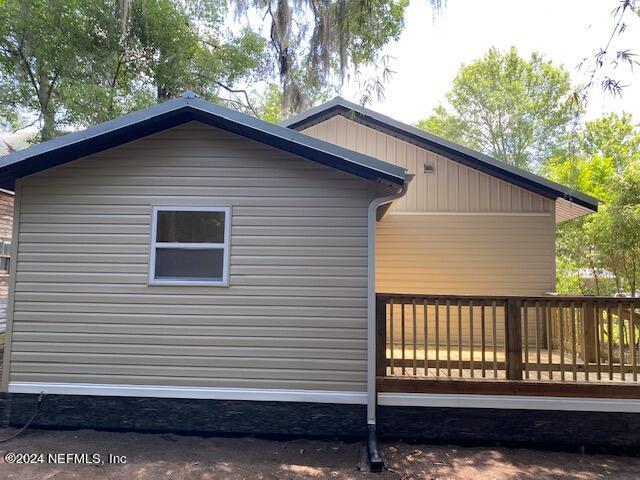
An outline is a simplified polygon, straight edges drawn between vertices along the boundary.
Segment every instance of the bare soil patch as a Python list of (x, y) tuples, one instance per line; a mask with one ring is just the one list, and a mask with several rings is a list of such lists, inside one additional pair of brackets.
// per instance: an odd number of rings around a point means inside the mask
[[(15, 480), (50, 479), (154, 479), (186, 480), (191, 479), (367, 479), (431, 479), (512, 480), (578, 479), (585, 480), (613, 478), (623, 480), (640, 479), (640, 458), (602, 455), (591, 455), (504, 448), (470, 448), (382, 442), (380, 446), (390, 469), (380, 474), (361, 472), (357, 469), (362, 442), (347, 443), (336, 440), (314, 440), (304, 439), (281, 441), (247, 437), (203, 437), (168, 434), (101, 432), (89, 430), (61, 431), (31, 429), (9, 442), (0, 444), (0, 478)], [(108, 454), (126, 456), (126, 463), (97, 465), (87, 464), (8, 464), (3, 460), (7, 452), (18, 453), (99, 453), (104, 460)], [(16, 430), (8, 428), (0, 436), (4, 438)]]

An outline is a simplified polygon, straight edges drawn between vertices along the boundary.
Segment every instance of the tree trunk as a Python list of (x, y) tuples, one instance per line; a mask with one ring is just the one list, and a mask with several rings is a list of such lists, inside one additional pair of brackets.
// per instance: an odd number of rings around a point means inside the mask
[(47, 112), (43, 112), (43, 125), (40, 132), (41, 136), (41, 140), (44, 141), (49, 140), (53, 138), (55, 134), (55, 112), (49, 111), (45, 111)]
[(164, 101), (169, 100), (178, 96), (177, 92), (170, 88), (162, 85), (158, 84), (156, 89), (157, 93), (157, 100), (160, 102)]
[(43, 122), (40, 133), (41, 137), (41, 141), (46, 141), (52, 139), (55, 133), (55, 113), (50, 106), (51, 92), (54, 86), (49, 82), (47, 73), (39, 72), (38, 77), (39, 77), (37, 93)]
[(596, 268), (593, 264), (593, 262), (589, 262), (591, 263), (591, 270), (594, 278), (596, 293), (596, 295), (600, 296), (600, 290), (599, 279), (598, 274)]

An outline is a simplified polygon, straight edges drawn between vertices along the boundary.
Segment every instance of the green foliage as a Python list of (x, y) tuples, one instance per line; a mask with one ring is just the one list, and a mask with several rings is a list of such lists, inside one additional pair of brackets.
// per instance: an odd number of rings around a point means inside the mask
[(63, 115), (66, 107), (62, 92), (70, 91), (92, 73), (89, 65), (94, 62), (94, 56), (102, 56), (103, 49), (117, 32), (109, 18), (116, 16), (117, 8), (105, 2), (81, 0), (36, 0), (29, 2), (17, 0), (7, 0), (0, 3), (0, 91), (3, 95), (2, 103), (16, 110), (20, 108), (39, 114), (42, 123), (41, 134), (43, 139), (51, 138), (56, 132), (58, 119), (55, 115)]
[(259, 118), (272, 123), (278, 123), (283, 120), (282, 103), (282, 93), (278, 85), (274, 84), (270, 84), (267, 88), (258, 106), (258, 110)]
[(161, 100), (173, 97), (188, 89), (192, 90), (209, 99), (218, 99), (221, 92), (232, 93), (231, 102), (242, 103), (233, 84), (242, 79), (250, 79), (259, 74), (265, 61), (265, 40), (247, 28), (234, 36), (222, 33), (227, 4), (222, 0), (200, 0), (196, 2), (176, 2), (172, 0), (124, 0), (120, 2), (99, 0), (6, 0), (0, 4), (0, 93), (5, 123), (16, 122), (9, 114), (23, 113), (37, 116), (40, 122), (40, 137), (44, 140), (52, 137), (65, 127), (97, 123)]
[(511, 165), (535, 171), (561, 141), (579, 109), (578, 105), (570, 101), (571, 83), (568, 73), (535, 53), (527, 60), (520, 57), (516, 49), (512, 48), (505, 53), (492, 48), (483, 58), (461, 68), (453, 82), (452, 88), (446, 95), (448, 106), (438, 106), (428, 118), (419, 122), (418, 127), (493, 156)]
[[(313, 98), (318, 89), (331, 90), (338, 87), (345, 78), (347, 68), (351, 67), (357, 72), (361, 65), (377, 65), (382, 48), (390, 42), (398, 39), (404, 25), (404, 14), (409, 0), (271, 0), (270, 0), (236, 0), (237, 10), (243, 13), (248, 12), (247, 3), (262, 17), (270, 19), (270, 36), (273, 62), (278, 73), (282, 92), (282, 107), (287, 115), (302, 110), (312, 103)], [(434, 7), (439, 8), (439, 0), (431, 0)]]
[[(346, 46), (352, 62), (356, 65), (363, 63), (369, 63), (377, 58), (377, 52), (388, 43), (399, 38), (404, 26), (404, 13), (409, 4), (409, 0), (379, 0), (375, 1), (365, 0), (351, 0), (346, 2), (346, 13), (342, 26), (343, 31), (348, 33), (348, 41)], [(336, 9), (342, 8), (340, 2), (336, 2)]]
[(630, 116), (626, 115), (609, 115), (597, 120), (589, 122), (568, 141), (569, 148), (562, 150), (546, 164), (543, 171), (551, 179), (597, 197), (605, 202), (597, 213), (560, 225), (558, 229), (557, 245), (558, 263), (558, 291), (565, 293), (586, 293), (606, 295), (617, 293), (637, 294), (640, 277), (640, 127), (634, 124)]
[(582, 154), (585, 156), (577, 155), (551, 157), (541, 169), (544, 175), (563, 185), (570, 186), (579, 191), (593, 196), (607, 203), (611, 198), (612, 191), (609, 183), (617, 171), (614, 158), (597, 155), (590, 156)]
[[(417, 123), (418, 128), (460, 144), (471, 146), (471, 142), (465, 138), (464, 132), (465, 124), (454, 115), (449, 114), (446, 108), (442, 105), (438, 105), (434, 109), (431, 115), (425, 119), (421, 120)], [(478, 148), (477, 144), (472, 146)]]
[(579, 272), (578, 266), (569, 258), (565, 256), (558, 256), (556, 264), (556, 274), (557, 278), (556, 285), (556, 291), (565, 293), (582, 294), (593, 294), (594, 292), (590, 291), (590, 286), (587, 282), (583, 282), (578, 272)]
[(584, 134), (579, 140), (579, 147), (584, 154), (590, 156), (598, 155), (604, 157), (610, 158), (614, 161), (616, 169), (622, 170), (624, 166), (633, 160), (640, 159), (640, 136), (630, 114), (626, 113), (621, 115), (610, 114), (599, 119), (588, 122)]
[[(235, 85), (274, 80), (275, 71), (280, 78), (281, 106), (286, 114), (302, 109), (340, 86), (348, 67), (357, 70), (363, 65), (377, 65), (382, 48), (401, 34), (408, 0), (304, 0), (300, 2), (289, 0), (244, 0), (235, 2), (236, 11), (272, 19), (268, 40), (248, 27), (227, 29), (228, 5), (225, 0), (30, 0), (3, 0), (0, 4), (0, 126), (13, 128), (25, 124), (25, 118), (35, 118), (40, 128), (39, 139), (46, 140), (65, 130), (97, 123), (174, 96), (189, 89), (210, 100), (225, 102), (238, 109), (257, 114), (246, 91)], [(435, 9), (440, 9), (441, 0), (432, 0)]]
[[(257, 99), (254, 113), (257, 117), (272, 123), (278, 123), (289, 117), (283, 108), (283, 92), (277, 84), (271, 82), (262, 94), (253, 93)], [(329, 95), (325, 88), (307, 88), (306, 92), (306, 96), (312, 104), (325, 102), (329, 99)]]

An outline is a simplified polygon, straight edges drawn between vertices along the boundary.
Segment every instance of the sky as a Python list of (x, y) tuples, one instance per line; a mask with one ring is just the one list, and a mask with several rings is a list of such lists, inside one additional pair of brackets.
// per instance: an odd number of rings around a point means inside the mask
[[(575, 84), (584, 83), (587, 73), (578, 71), (577, 66), (584, 57), (590, 58), (605, 45), (614, 26), (612, 11), (621, 0), (445, 0), (445, 8), (434, 17), (428, 0), (411, 0), (405, 16), (405, 27), (399, 40), (386, 46), (383, 53), (391, 57), (390, 68), (396, 72), (390, 82), (386, 84), (384, 101), (375, 101), (367, 107), (406, 123), (413, 124), (429, 115), (434, 107), (441, 103), (461, 65), (483, 57), (492, 46), (505, 51), (514, 45), (521, 55), (527, 57), (534, 51), (539, 52), (547, 59), (569, 71)], [(630, 112), (640, 123), (640, 64), (634, 73), (624, 66), (609, 74), (627, 85), (621, 99), (602, 92), (598, 84), (591, 90), (590, 101), (584, 119), (593, 119), (610, 112)], [(629, 48), (640, 56), (640, 18), (631, 18), (628, 30), (615, 42), (614, 47)], [(340, 94), (346, 98), (358, 103), (363, 95), (357, 81), (352, 77), (347, 79)], [(261, 22), (268, 26), (268, 21), (257, 15), (252, 21), (254, 27)], [(229, 27), (238, 28), (235, 17), (230, 16)], [(23, 131), (30, 136), (35, 131), (34, 127)]]
[[(620, 0), (448, 0), (443, 11), (434, 18), (427, 0), (411, 0), (406, 15), (406, 27), (399, 40), (387, 46), (384, 52), (393, 58), (390, 66), (396, 73), (386, 86), (385, 99), (380, 102), (374, 100), (370, 108), (411, 124), (427, 116), (435, 106), (441, 103), (461, 65), (482, 57), (492, 46), (505, 50), (515, 45), (521, 55), (527, 57), (534, 51), (539, 52), (547, 59), (569, 71), (575, 84), (584, 83), (587, 76), (586, 71), (578, 71), (577, 66), (584, 57), (592, 58), (606, 43), (615, 23), (611, 13)], [(585, 119), (597, 118), (605, 113), (628, 111), (640, 122), (640, 65), (633, 73), (626, 67), (620, 67), (610, 75), (628, 85), (620, 99), (602, 92), (599, 84), (592, 89)], [(634, 18), (628, 29), (614, 45), (640, 53), (640, 19)], [(357, 102), (360, 97), (357, 82), (352, 78), (345, 83), (341, 93), (346, 98)]]

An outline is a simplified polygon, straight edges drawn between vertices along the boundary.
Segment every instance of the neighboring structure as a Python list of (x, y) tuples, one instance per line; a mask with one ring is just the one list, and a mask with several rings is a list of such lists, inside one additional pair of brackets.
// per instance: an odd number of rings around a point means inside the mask
[(19, 131), (21, 132), (0, 132), (0, 156), (8, 154), (29, 147), (34, 141), (35, 133), (31, 132)]
[(0, 299), (6, 299), (8, 291), (8, 284), (10, 265), (10, 251), (12, 234), (14, 198), (14, 193), (8, 190), (0, 189)]
[(0, 334), (4, 333), (6, 329), (6, 311), (10, 266), (10, 253), (12, 234), (14, 195), (11, 191), (0, 189)]
[[(10, 262), (9, 253), (12, 235), (13, 209), (13, 192), (6, 190), (0, 189), (0, 334), (4, 333), (6, 328), (6, 308), (9, 277), (9, 266)], [(0, 156), (15, 152), (16, 148), (7, 139), (13, 135), (9, 133), (5, 134), (0, 133)]]
[(14, 152), (15, 150), (12, 145), (5, 141), (4, 139), (0, 138), (0, 156), (8, 154)]
[[(539, 330), (541, 316), (531, 307), (506, 308), (513, 295), (541, 298), (554, 288), (554, 224), (597, 210), (597, 200), (337, 99), (279, 127), (187, 95), (181, 98), (0, 158), (0, 187), (16, 189), (15, 260), (8, 311), (9, 321), (2, 388), (11, 404), (11, 423), (26, 420), (39, 392), (48, 394), (35, 424), (50, 425), (240, 432), (361, 435), (368, 431), (371, 461), (380, 466), (375, 443), (376, 410), (385, 434), (405, 433), (433, 409), (436, 397), (402, 391), (377, 394), (377, 382), (386, 389), (398, 363), (403, 373), (412, 365), (414, 381), (419, 375), (417, 361), (428, 377), (434, 330), (436, 363), (459, 348), (458, 367), (474, 376), (475, 347), (482, 338), (482, 369), (485, 374), (485, 354), (493, 350), (493, 367), (504, 373), (504, 385), (536, 385), (515, 379), (519, 344), (520, 372), (530, 373), (521, 349), (545, 341), (552, 359), (556, 329)], [(558, 410), (577, 410), (585, 443), (597, 443), (589, 419), (603, 421), (585, 410), (616, 411), (628, 430), (639, 422), (624, 416), (640, 409), (637, 400), (594, 402), (581, 393), (576, 401), (558, 403)], [(549, 410), (550, 395), (533, 399), (503, 394), (505, 411)], [(492, 418), (501, 418), (500, 440), (510, 440), (505, 416), (475, 413), (483, 427), (465, 426), (482, 441)], [(467, 396), (466, 407), (500, 405), (494, 394), (478, 400)], [(534, 429), (517, 429), (521, 440), (541, 441)], [(621, 444), (633, 443), (629, 430), (616, 436)], [(483, 295), (482, 304), (462, 295)], [(439, 347), (446, 331), (447, 349)], [(397, 294), (376, 298), (376, 292)], [(414, 436), (430, 436), (427, 429)]]

